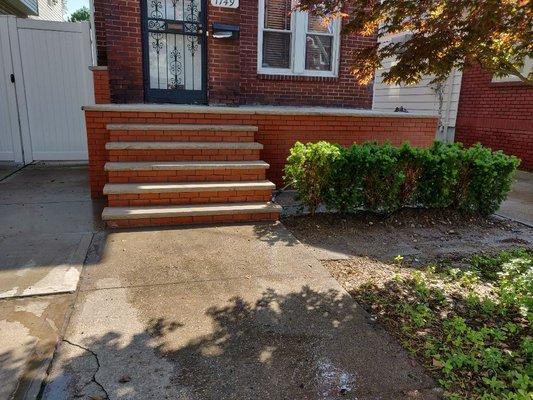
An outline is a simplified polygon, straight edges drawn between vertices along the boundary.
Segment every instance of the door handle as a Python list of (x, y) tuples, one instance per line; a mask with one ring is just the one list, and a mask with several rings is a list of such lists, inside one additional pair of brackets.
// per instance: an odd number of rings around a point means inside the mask
[(11, 83), (15, 83), (15, 76), (14, 74), (10, 74), (10, 77)]

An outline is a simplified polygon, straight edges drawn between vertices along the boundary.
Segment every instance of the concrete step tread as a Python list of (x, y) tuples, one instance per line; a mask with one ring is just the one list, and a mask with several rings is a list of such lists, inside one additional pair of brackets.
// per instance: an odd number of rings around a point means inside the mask
[(267, 190), (273, 190), (276, 186), (271, 182), (266, 180), (264, 181), (246, 181), (224, 182), (194, 182), (172, 183), (141, 183), (111, 184), (109, 183), (104, 186), (103, 192), (105, 195), (114, 194), (129, 194), (152, 193), (169, 193), (192, 192), (227, 191)]
[(107, 124), (107, 130), (144, 130), (148, 131), (152, 130), (163, 131), (221, 131), (244, 132), (258, 132), (258, 126), (244, 125), (226, 125), (204, 124)]
[(281, 206), (270, 202), (262, 203), (242, 203), (220, 204), (191, 205), (169, 206), (145, 207), (107, 207), (103, 210), (102, 217), (103, 221), (116, 220), (127, 220), (153, 218), (187, 217), (192, 216), (219, 215), (244, 214), (270, 213), (281, 212)]
[(172, 142), (109, 142), (105, 145), (106, 150), (161, 150), (184, 149), (196, 149), (200, 150), (209, 149), (218, 149), (225, 150), (229, 149), (242, 150), (260, 150), (264, 147), (262, 144), (255, 142), (181, 142), (176, 141)]
[(105, 165), (105, 171), (146, 171), (169, 170), (206, 170), (229, 169), (269, 169), (269, 164), (263, 161), (193, 161), (191, 162), (107, 162)]

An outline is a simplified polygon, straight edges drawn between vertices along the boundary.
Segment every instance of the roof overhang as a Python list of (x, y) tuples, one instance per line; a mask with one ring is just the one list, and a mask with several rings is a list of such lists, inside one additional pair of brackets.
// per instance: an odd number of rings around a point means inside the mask
[(39, 15), (38, 0), (0, 0), (0, 10), (4, 11), (8, 13), (20, 16)]

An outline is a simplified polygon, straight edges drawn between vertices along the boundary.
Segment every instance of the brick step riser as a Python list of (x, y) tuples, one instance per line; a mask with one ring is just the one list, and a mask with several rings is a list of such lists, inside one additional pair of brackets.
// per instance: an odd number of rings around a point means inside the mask
[(134, 194), (126, 194), (108, 195), (108, 206), (113, 207), (127, 207), (150, 206), (180, 205), (201, 204), (230, 203), (259, 202), (269, 202), (272, 198), (272, 190), (250, 190), (248, 191), (229, 191), (207, 192), (164, 193)]
[(240, 181), (253, 181), (266, 179), (266, 171), (263, 169), (237, 169), (233, 170), (180, 170), (148, 171), (108, 171), (108, 183), (147, 183), (180, 182), (195, 182)]
[(195, 224), (203, 224), (220, 223), (243, 222), (272, 221), (278, 220), (280, 215), (278, 211), (271, 213), (257, 213), (243, 214), (223, 215), (203, 216), (181, 217), (158, 218), (123, 220), (111, 220), (106, 222), (108, 227), (113, 228), (124, 228), (133, 227), (156, 226), (180, 225)]
[(110, 131), (110, 142), (148, 142), (152, 141), (157, 142), (175, 141), (180, 142), (254, 142), (254, 132), (241, 132), (223, 131), (219, 132), (187, 131), (145, 131), (135, 130), (133, 131)]
[(108, 150), (108, 155), (107, 160), (112, 162), (127, 161), (147, 161), (151, 162), (164, 161), (256, 161), (260, 160), (260, 150), (236, 149), (189, 149), (151, 150), (127, 150)]

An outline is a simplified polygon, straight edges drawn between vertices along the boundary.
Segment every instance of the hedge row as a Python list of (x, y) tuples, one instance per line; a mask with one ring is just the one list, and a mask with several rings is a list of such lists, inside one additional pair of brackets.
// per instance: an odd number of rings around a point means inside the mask
[(518, 158), (495, 152), (478, 144), (466, 149), (460, 144), (445, 144), (437, 142), (429, 149), (416, 148), (406, 144), (400, 147), (367, 143), (347, 148), (326, 142), (302, 144), (297, 142), (291, 150), (285, 168), (285, 180), (297, 190), (300, 199), (313, 213), (321, 203), (330, 209), (346, 212), (364, 209), (382, 213), (389, 213), (404, 207), (439, 208), (452, 208), (474, 213), (490, 214), (496, 211), (509, 192), (516, 169), (520, 162)]

